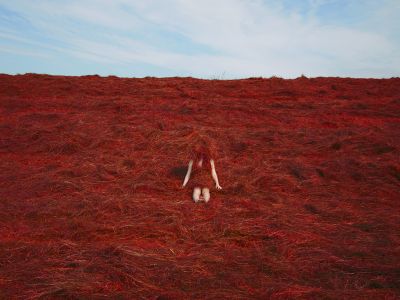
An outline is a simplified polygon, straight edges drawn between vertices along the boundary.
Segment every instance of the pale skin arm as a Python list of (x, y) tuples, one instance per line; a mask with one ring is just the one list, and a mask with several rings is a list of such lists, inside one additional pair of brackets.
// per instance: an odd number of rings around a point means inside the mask
[(188, 167), (188, 170), (185, 177), (182, 187), (186, 187), (185, 186), (189, 180), (192, 168), (193, 162), (193, 160), (190, 160)]
[(213, 161), (212, 159), (210, 160), (212, 176), (216, 184), (216, 188), (220, 190), (221, 189), (223, 188), (219, 185), (218, 177), (215, 169), (214, 159)]

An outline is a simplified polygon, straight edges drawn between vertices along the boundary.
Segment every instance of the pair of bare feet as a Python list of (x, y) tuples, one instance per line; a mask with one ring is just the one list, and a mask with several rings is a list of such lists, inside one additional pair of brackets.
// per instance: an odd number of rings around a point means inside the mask
[(199, 187), (195, 187), (193, 191), (193, 200), (195, 203), (203, 201), (207, 203), (210, 199), (210, 193), (209, 188), (203, 187), (205, 188), (200, 189)]

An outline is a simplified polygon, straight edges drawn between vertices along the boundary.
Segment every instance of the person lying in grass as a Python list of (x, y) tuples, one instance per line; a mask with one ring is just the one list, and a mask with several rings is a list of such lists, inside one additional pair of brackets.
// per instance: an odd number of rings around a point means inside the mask
[[(210, 199), (210, 189), (209, 187), (213, 185), (211, 178), (215, 180), (215, 187), (219, 190), (223, 189), (222, 188), (219, 183), (214, 161), (210, 156), (209, 152), (206, 148), (202, 147), (197, 147), (194, 152), (194, 159), (189, 160), (188, 168), (182, 187), (185, 187), (189, 180), (192, 173), (193, 178), (190, 185), (193, 189), (193, 201), (197, 203), (197, 202), (201, 201), (208, 202)], [(208, 170), (208, 164), (211, 167)], [(210, 170), (210, 173), (207, 171)]]

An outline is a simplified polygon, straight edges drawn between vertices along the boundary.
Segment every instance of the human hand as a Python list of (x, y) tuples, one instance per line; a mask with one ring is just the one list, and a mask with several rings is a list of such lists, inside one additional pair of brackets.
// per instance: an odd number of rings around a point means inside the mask
[(222, 188), (219, 184), (216, 184), (216, 188), (219, 190), (223, 189)]

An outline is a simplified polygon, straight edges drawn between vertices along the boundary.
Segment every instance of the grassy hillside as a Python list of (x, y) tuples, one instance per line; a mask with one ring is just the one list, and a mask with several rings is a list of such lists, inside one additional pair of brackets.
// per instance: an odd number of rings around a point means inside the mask
[[(400, 296), (400, 155), (400, 79), (379, 80), (327, 78), (284, 80), (279, 78), (236, 80), (202, 80), (190, 78), (155, 78), (133, 79), (95, 76), (69, 77), (28, 74), (18, 76), (0, 75), (0, 298), (9, 299), (250, 299), (393, 299)], [(206, 136), (210, 145), (216, 152), (215, 160), (222, 191), (211, 190), (211, 201), (207, 204), (193, 204), (190, 190), (180, 188), (196, 135)]]

